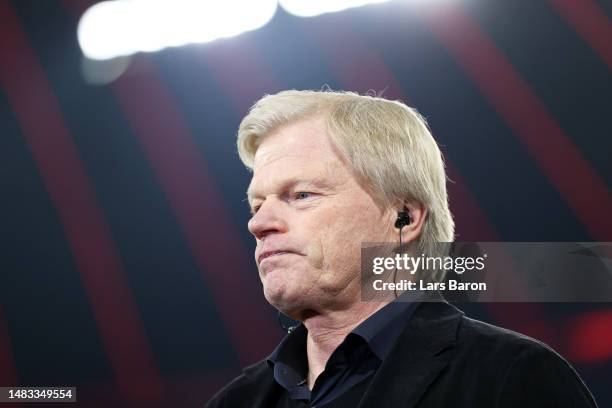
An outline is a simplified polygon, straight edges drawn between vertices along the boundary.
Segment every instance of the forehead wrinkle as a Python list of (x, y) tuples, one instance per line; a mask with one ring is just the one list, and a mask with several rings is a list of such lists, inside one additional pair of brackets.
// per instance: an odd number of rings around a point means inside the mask
[(273, 148), (275, 149), (270, 148), (260, 147), (257, 152), (254, 159), (254, 172), (259, 168), (271, 165), (283, 159), (305, 159), (309, 160), (321, 156), (321, 148), (315, 144), (310, 144), (312, 145), (300, 146), (289, 145)]
[[(254, 155), (254, 167), (262, 160), (267, 161), (267, 157), (277, 155), (280, 157), (295, 156), (299, 157), (304, 156), (307, 151), (313, 157), (319, 156), (329, 142), (325, 129), (321, 124), (319, 120), (311, 119), (292, 123), (282, 127), (264, 137)], [(319, 137), (321, 134), (323, 130), (323, 140)]]
[[(253, 177), (247, 191), (247, 197), (250, 203), (255, 197), (262, 195), (267, 189), (273, 190), (279, 186), (285, 188), (291, 178), (294, 184), (301, 181), (308, 182), (322, 188), (329, 188), (346, 182), (347, 174), (341, 170), (345, 164), (326, 134), (323, 139), (317, 136), (311, 138), (307, 133), (316, 132), (321, 128), (317, 122), (306, 121), (288, 126), (266, 137), (255, 153), (253, 171)], [(286, 132), (294, 132), (298, 125), (300, 134)], [(281, 174), (281, 180), (275, 179), (275, 174)], [(289, 165), (283, 167), (283, 161), (288, 161)], [(277, 165), (281, 167), (281, 171), (274, 169)], [(271, 183), (276, 185), (268, 186)]]
[[(294, 155), (289, 156), (285, 155), (275, 155), (277, 156), (267, 160), (262, 164), (254, 166), (253, 176), (247, 190), (247, 196), (251, 201), (252, 197), (262, 194), (254, 187), (254, 182), (256, 183), (263, 184), (258, 180), (263, 178), (260, 176), (262, 167), (264, 168), (268, 168), (268, 166), (273, 164), (283, 159), (287, 159)], [(264, 185), (269, 184), (274, 181), (274, 176), (263, 177)], [(264, 191), (268, 188), (263, 188)]]

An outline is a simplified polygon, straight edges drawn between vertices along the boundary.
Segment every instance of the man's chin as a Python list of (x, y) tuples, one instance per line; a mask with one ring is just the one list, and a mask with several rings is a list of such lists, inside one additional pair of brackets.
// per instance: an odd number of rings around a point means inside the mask
[(287, 290), (278, 290), (264, 289), (264, 295), (269, 304), (280, 311), (284, 314), (295, 319), (300, 315), (305, 306), (304, 298)]

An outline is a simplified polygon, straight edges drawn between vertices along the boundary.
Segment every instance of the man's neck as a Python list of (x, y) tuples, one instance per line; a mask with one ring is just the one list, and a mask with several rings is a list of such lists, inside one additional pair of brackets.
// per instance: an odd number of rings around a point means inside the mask
[(307, 343), (307, 352), (309, 372), (307, 380), (309, 388), (312, 389), (316, 378), (322, 373), (329, 358), (333, 352), (342, 342), (350, 332), (370, 316), (388, 303), (370, 302), (357, 302), (352, 308), (334, 311), (322, 314), (317, 314), (302, 321), (308, 330)]

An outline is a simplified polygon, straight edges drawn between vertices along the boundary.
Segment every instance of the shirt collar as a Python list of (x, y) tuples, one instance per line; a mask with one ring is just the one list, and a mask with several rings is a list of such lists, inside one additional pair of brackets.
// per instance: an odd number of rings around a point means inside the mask
[(303, 324), (300, 324), (284, 337), (276, 348), (266, 360), (269, 367), (273, 370), (275, 379), (286, 389), (293, 393), (298, 392), (298, 387), (305, 380), (308, 370), (308, 364), (306, 354), (306, 350), (307, 330)]
[(281, 341), (267, 359), (268, 364), (281, 361), (285, 363), (295, 363), (296, 359), (292, 356), (301, 355), (306, 353), (306, 346), (307, 330), (304, 325), (301, 323), (294, 327)]
[(399, 297), (376, 312), (354, 329), (352, 333), (357, 335), (364, 339), (370, 348), (381, 361), (385, 359), (388, 354), (401, 333), (405, 328), (413, 313), (423, 297), (422, 291), (406, 291)]
[[(372, 351), (381, 361), (385, 359), (397, 339), (405, 327), (423, 297), (423, 292), (417, 291), (406, 291), (402, 295), (373, 314), (352, 331), (347, 338), (352, 334), (361, 337), (368, 345)], [(306, 347), (307, 330), (303, 324), (299, 324), (294, 330), (287, 334), (267, 359), (268, 365), (276, 370), (278, 363), (282, 363), (281, 368), (286, 370), (289, 366), (293, 372), (289, 374), (290, 378), (296, 376), (302, 378), (306, 375), (307, 370)]]

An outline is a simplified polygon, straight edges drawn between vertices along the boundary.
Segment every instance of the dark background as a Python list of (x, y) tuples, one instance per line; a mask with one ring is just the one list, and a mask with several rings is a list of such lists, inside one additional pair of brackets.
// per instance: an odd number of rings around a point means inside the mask
[[(302, 20), (280, 10), (265, 28), (212, 43), (133, 56), (128, 71), (111, 84), (95, 86), (83, 81), (81, 52), (76, 39), (77, 20), (91, 2), (75, 0), (0, 0), (0, 249), (0, 385), (69, 385), (78, 387), (79, 407), (199, 406), (244, 366), (268, 355), (282, 335), (273, 309), (264, 301), (252, 255), (254, 244), (245, 227), (249, 216), (244, 197), (250, 176), (234, 152), (237, 126), (251, 104), (264, 94), (286, 89), (319, 89), (325, 84), (334, 89), (384, 92), (385, 97), (402, 99), (425, 115), (446, 157), (450, 178), (450, 199), (460, 241), (612, 241), (610, 186), (612, 178), (612, 1), (574, 0), (452, 1), (438, 12), (419, 12), (400, 1)], [(557, 304), (462, 305), (469, 315), (543, 339), (572, 362), (603, 408), (612, 406), (612, 304)]]

